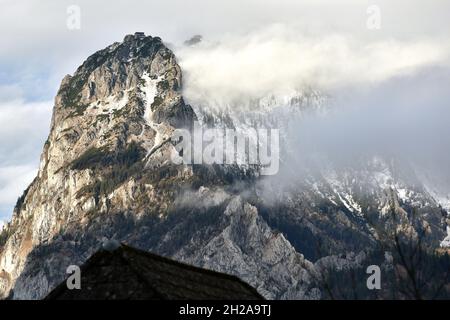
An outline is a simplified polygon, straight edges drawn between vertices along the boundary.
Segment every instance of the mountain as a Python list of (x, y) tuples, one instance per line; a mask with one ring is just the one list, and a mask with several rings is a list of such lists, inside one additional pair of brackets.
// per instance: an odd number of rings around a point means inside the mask
[(81, 268), (80, 283), (84, 283), (79, 290), (69, 290), (65, 281), (53, 290), (45, 299), (50, 300), (184, 300), (263, 300), (256, 290), (236, 277), (207, 270), (187, 265), (143, 251), (119, 244), (120, 245), (97, 251)]
[[(172, 136), (176, 129), (192, 130), (193, 122), (198, 120), (206, 126), (220, 128), (233, 128), (244, 136), (252, 126), (265, 125), (275, 127), (294, 125), (307, 112), (322, 112), (323, 95), (310, 89), (286, 97), (268, 97), (258, 101), (242, 102), (241, 108), (218, 109), (210, 105), (189, 106), (182, 97), (182, 73), (175, 56), (163, 43), (160, 38), (137, 34), (126, 36), (123, 40), (93, 54), (70, 76), (65, 77), (56, 96), (49, 137), (44, 146), (37, 177), (18, 200), (12, 219), (0, 234), (0, 298), (35, 299), (43, 298), (66, 277), (68, 265), (81, 265), (109, 239), (201, 267), (238, 276), (257, 289), (260, 294), (269, 299), (314, 299), (336, 297), (334, 290), (356, 274), (362, 278), (352, 289), (364, 298), (375, 294), (367, 290), (365, 268), (376, 263), (386, 272), (398, 270), (389, 284), (405, 283), (406, 291), (395, 297), (406, 298), (410, 289), (416, 298), (438, 286), (438, 279), (419, 291), (415, 275), (409, 278), (411, 264), (401, 258), (404, 252), (420, 252), (428, 263), (413, 266), (421, 272), (432, 268), (434, 275), (441, 280), (448, 262), (445, 249), (439, 246), (446, 235), (447, 213), (413, 174), (414, 170), (389, 158), (369, 156), (358, 160), (358, 165), (347, 168), (336, 167), (331, 158), (308, 169), (302, 165), (294, 165), (297, 155), (289, 153), (290, 136), (280, 136), (285, 151), (281, 156), (287, 166), (280, 166), (280, 179), (261, 176), (259, 166), (189, 164), (175, 164), (172, 159), (175, 148)], [(447, 297), (450, 288), (443, 286), (445, 290), (437, 296)], [(389, 287), (383, 291), (382, 297), (391, 297)], [(412, 243), (418, 244), (419, 249), (407, 247)], [(294, 177), (286, 185), (284, 177)]]

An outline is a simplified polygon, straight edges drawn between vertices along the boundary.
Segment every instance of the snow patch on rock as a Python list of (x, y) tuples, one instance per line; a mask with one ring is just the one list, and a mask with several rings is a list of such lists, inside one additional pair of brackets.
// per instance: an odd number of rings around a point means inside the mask
[(145, 102), (145, 106), (144, 119), (147, 125), (154, 130), (156, 134), (153, 146), (148, 152), (148, 155), (152, 154), (154, 150), (155, 150), (164, 142), (167, 137), (164, 133), (164, 129), (162, 124), (155, 123), (153, 120), (153, 111), (151, 107), (154, 101), (157, 94), (157, 85), (161, 78), (152, 79), (148, 73), (145, 71), (141, 79), (145, 82), (141, 85), (140, 89), (142, 93), (142, 97)]
[(440, 244), (441, 247), (446, 248), (450, 248), (450, 226), (447, 226), (446, 228), (447, 232), (447, 236)]

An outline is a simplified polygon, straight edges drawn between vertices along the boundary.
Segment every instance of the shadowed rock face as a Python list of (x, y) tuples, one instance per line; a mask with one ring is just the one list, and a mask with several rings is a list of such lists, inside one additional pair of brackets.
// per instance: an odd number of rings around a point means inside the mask
[[(388, 270), (393, 265), (381, 255), (371, 255), (369, 251), (380, 246), (381, 241), (395, 229), (415, 237), (421, 228), (427, 229), (428, 243), (435, 248), (445, 236), (445, 213), (428, 193), (419, 187), (413, 188), (394, 174), (389, 165), (381, 160), (341, 172), (331, 172), (300, 181), (286, 191), (258, 177), (256, 170), (234, 166), (174, 165), (170, 158), (174, 148), (169, 138), (176, 128), (190, 127), (197, 116), (191, 107), (183, 101), (181, 71), (172, 52), (157, 38), (128, 35), (125, 39), (93, 54), (72, 75), (64, 78), (56, 98), (50, 134), (43, 151), (38, 175), (17, 203), (12, 221), (0, 233), (0, 297), (10, 296), (16, 299), (41, 299), (66, 277), (66, 270), (69, 265), (81, 265), (109, 239), (205, 268), (236, 275), (257, 289), (264, 297), (272, 299), (315, 299), (323, 297), (324, 291), (320, 277), (325, 269), (341, 270), (365, 270), (364, 266), (374, 264), (373, 256)], [(210, 125), (238, 127), (241, 115), (218, 115), (203, 109), (201, 118)], [(291, 99), (294, 107), (307, 108), (302, 99)], [(293, 118), (290, 114), (282, 114), (279, 120)], [(390, 220), (390, 211), (396, 212), (396, 221)], [(288, 168), (299, 171), (303, 168)]]

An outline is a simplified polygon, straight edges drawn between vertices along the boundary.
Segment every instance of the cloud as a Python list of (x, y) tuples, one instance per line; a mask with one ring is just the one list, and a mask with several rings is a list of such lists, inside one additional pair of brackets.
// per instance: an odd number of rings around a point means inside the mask
[[(51, 116), (52, 102), (48, 101), (44, 102), (26, 102), (18, 97), (18, 100), (0, 101), (0, 220), (8, 220), (12, 212), (13, 208), (18, 198), (30, 183), (36, 175), (41, 151), (46, 138), (48, 136)], [(3, 97), (10, 96), (5, 94)]]
[[(448, 43), (431, 38), (408, 40), (380, 39), (370, 40), (336, 33), (319, 36), (311, 36), (290, 25), (281, 24), (244, 34), (226, 35), (216, 41), (204, 41), (193, 47), (180, 47), (175, 50), (184, 73), (184, 96), (189, 103), (204, 112), (219, 107), (238, 114), (245, 124), (247, 101), (273, 95), (277, 96), (289, 95), (294, 91), (302, 92), (310, 87), (326, 94), (331, 108), (327, 113), (319, 116), (311, 114), (298, 118), (291, 116), (288, 122), (281, 122), (280, 132), (289, 143), (289, 150), (281, 150), (283, 155), (280, 174), (266, 178), (267, 185), (298, 188), (298, 183), (316, 170), (322, 172), (326, 168), (332, 168), (337, 171), (362, 168), (375, 156), (396, 160), (405, 174), (404, 179), (415, 179), (413, 171), (407, 171), (406, 167), (411, 166), (421, 172), (443, 194), (450, 194), (450, 128), (447, 123), (450, 118), (450, 95), (447, 88), (450, 81), (450, 48)], [(265, 105), (259, 106), (267, 118), (290, 110), (288, 106), (283, 104), (283, 99), (277, 99), (281, 104), (274, 105), (272, 110), (267, 110)]]
[(26, 165), (20, 166), (14, 166), (4, 167), (0, 168), (0, 206), (2, 205), (14, 203), (36, 176), (38, 168), (36, 166)]
[[(380, 7), (382, 15), (382, 29), (374, 33), (366, 28), (368, 2), (357, 0), (306, 0), (266, 0), (263, 5), (257, 0), (232, 0), (226, 1), (192, 0), (188, 2), (184, 0), (145, 1), (135, 0), (124, 1), (54, 0), (37, 1), (29, 0), (18, 1), (10, 0), (1, 0), (0, 27), (2, 31), (2, 44), (0, 48), (0, 70), (10, 69), (15, 71), (27, 69), (42, 73), (50, 72), (49, 77), (56, 75), (48, 85), (53, 89), (56, 83), (67, 73), (72, 73), (82, 60), (95, 51), (123, 38), (125, 34), (143, 30), (148, 34), (161, 36), (164, 41), (175, 43), (181, 43), (195, 34), (202, 34), (207, 39), (216, 39), (225, 34), (232, 35), (246, 33), (264, 26), (280, 23), (287, 24), (295, 24), (303, 31), (313, 35), (322, 35), (334, 32), (339, 33), (356, 34), (366, 39), (375, 39), (402, 38), (407, 39), (432, 36), (449, 38), (448, 22), (450, 9), (450, 2), (444, 0), (426, 1), (416, 0), (377, 0), (376, 4)], [(74, 4), (79, 6), (81, 11), (81, 29), (76, 31), (67, 29), (67, 8)]]
[(217, 101), (219, 105), (227, 105), (234, 101), (238, 101), (264, 97), (273, 94), (283, 94), (308, 87), (327, 92), (332, 92), (350, 87), (364, 87), (376, 85), (395, 77), (414, 73), (425, 67), (449, 62), (450, 45), (434, 41), (404, 41), (388, 40), (369, 42), (346, 35), (306, 36), (293, 26), (278, 25), (258, 30), (243, 36), (227, 36), (215, 42), (202, 42), (193, 47), (181, 47), (175, 50), (185, 75), (184, 88), (184, 96), (194, 105), (207, 101)]
[(447, 88), (450, 81), (450, 67), (433, 67), (424, 69), (414, 74), (396, 77), (372, 87), (368, 90), (362, 90), (358, 87), (346, 92), (333, 102), (333, 108), (327, 113), (319, 116), (310, 114), (282, 129), (289, 141), (290, 148), (282, 150), (283, 157), (278, 175), (267, 177), (263, 184), (269, 191), (275, 185), (281, 188), (298, 188), (298, 182), (308, 178), (310, 174), (323, 174), (328, 168), (338, 172), (366, 172), (368, 162), (375, 157), (383, 159), (392, 166), (402, 180), (416, 184), (417, 179), (427, 187), (431, 187), (436, 194), (444, 196), (450, 195), (450, 128), (447, 123), (450, 118), (450, 93)]

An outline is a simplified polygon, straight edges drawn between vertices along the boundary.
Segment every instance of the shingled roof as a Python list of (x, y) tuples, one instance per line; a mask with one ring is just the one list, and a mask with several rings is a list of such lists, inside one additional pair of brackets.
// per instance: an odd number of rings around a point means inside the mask
[(45, 299), (54, 300), (127, 299), (187, 300), (219, 299), (256, 300), (264, 299), (256, 290), (238, 278), (233, 276), (195, 267), (121, 244), (117, 249), (111, 251), (101, 250), (93, 255), (81, 268), (81, 290), (69, 290), (65, 281), (53, 290)]

